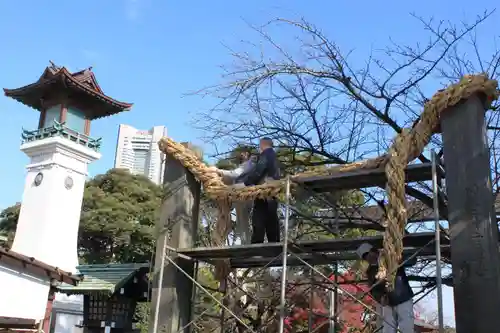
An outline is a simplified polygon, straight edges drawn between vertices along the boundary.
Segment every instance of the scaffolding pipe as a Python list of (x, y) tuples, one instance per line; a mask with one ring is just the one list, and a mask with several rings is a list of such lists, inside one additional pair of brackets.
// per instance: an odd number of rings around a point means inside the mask
[(290, 176), (287, 176), (286, 180), (285, 201), (285, 209), (284, 230), (283, 245), (283, 249), (282, 256), (283, 254), (282, 265), (281, 285), (280, 296), (280, 314), (279, 333), (283, 333), (284, 331), (285, 310), (286, 306), (286, 290), (287, 268), (288, 244), (288, 230), (289, 226), (290, 204)]
[(437, 174), (437, 168), (438, 158), (434, 150), (431, 150), (432, 172), (433, 205), (434, 214), (435, 222), (435, 229), (436, 267), (436, 285), (437, 293), (438, 321), (439, 333), (444, 333), (443, 312), (442, 278), (441, 261), (440, 231), (439, 197), (439, 190)]
[[(165, 266), (165, 261), (168, 235), (167, 230), (164, 230), (162, 255), (159, 274), (158, 280), (161, 286), (163, 279), (163, 278)], [(153, 331), (151, 332), (157, 332), (158, 330), (159, 310), (160, 312), (161, 297), (162, 293), (161, 288), (158, 288), (158, 295), (156, 300), (153, 323)]]
[(208, 296), (216, 303), (223, 308), (235, 319), (249, 331), (253, 333), (255, 333), (254, 331), (232, 311), (228, 308), (220, 301), (214, 296), (194, 278), (179, 266), (174, 260), (167, 256), (164, 256), (167, 261), (172, 265), (175, 267), (185, 276), (197, 287), (201, 290)]
[[(329, 312), (330, 322), (329, 333), (335, 333), (336, 320), (335, 315), (337, 309), (338, 301), (338, 261), (335, 261), (334, 268), (334, 280), (335, 284), (334, 289), (329, 292), (330, 297), (330, 301)], [(336, 235), (339, 235), (339, 216), (338, 207), (339, 206), (335, 205), (335, 229)]]
[(329, 333), (335, 333), (335, 320), (334, 318), (336, 310), (336, 306), (335, 291), (331, 290), (330, 290), (329, 294), (330, 298), (329, 315), (330, 320)]
[(313, 307), (314, 287), (314, 273), (312, 269), (311, 269), (309, 273), (310, 285), (309, 304), (308, 323), (308, 328), (309, 332), (312, 331), (313, 321), (313, 312), (314, 308)]

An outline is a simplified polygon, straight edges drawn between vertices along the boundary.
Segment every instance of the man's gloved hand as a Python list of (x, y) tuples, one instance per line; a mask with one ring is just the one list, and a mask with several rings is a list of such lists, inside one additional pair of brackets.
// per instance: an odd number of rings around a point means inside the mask
[(387, 274), (386, 270), (381, 270), (381, 271), (379, 270), (376, 275), (375, 278), (378, 280), (386, 280), (387, 276)]
[(209, 172), (214, 174), (220, 176), (222, 175), (222, 171), (216, 167), (215, 166), (211, 166), (207, 168)]
[(214, 166), (211, 166), (207, 167), (207, 170), (212, 173), (216, 173), (218, 172), (218, 168)]

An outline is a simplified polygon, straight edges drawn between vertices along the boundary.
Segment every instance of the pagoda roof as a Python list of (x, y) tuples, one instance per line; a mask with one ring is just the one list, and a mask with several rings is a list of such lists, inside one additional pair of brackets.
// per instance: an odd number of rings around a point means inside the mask
[(41, 111), (43, 107), (43, 103), (46, 98), (51, 92), (60, 91), (66, 91), (78, 96), (78, 100), (84, 100), (91, 103), (93, 107), (89, 110), (84, 110), (93, 113), (88, 116), (93, 119), (109, 116), (124, 111), (129, 111), (134, 104), (119, 101), (108, 96), (104, 93), (97, 81), (91, 67), (72, 73), (65, 67), (60, 67), (51, 62), (36, 82), (19, 88), (11, 89), (3, 88), (5, 95), (37, 110)]

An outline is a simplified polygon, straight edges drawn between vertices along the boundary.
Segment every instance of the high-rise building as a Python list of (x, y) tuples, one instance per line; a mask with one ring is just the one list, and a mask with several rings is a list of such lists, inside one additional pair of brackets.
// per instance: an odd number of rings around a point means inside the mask
[(164, 167), (163, 156), (158, 147), (158, 142), (162, 137), (166, 135), (166, 126), (155, 126), (149, 130), (139, 130), (129, 125), (121, 124), (119, 128), (114, 167), (127, 169), (134, 174), (141, 174), (147, 177), (156, 184), (161, 184), (163, 180)]

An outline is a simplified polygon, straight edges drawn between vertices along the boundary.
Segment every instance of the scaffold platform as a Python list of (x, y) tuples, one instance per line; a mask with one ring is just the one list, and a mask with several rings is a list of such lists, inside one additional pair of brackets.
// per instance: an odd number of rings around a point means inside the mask
[[(270, 267), (282, 265), (281, 255), (283, 251), (283, 243), (264, 243), (262, 244), (239, 245), (220, 247), (201, 247), (186, 249), (176, 249), (177, 254), (202, 262), (211, 263), (217, 260), (230, 260), (231, 268)], [(353, 238), (341, 238), (320, 240), (289, 242), (288, 251), (296, 255), (289, 258), (288, 265), (293, 266), (302, 266), (304, 261), (312, 265), (326, 265), (336, 261), (357, 259), (355, 252), (360, 245), (366, 242), (378, 247), (382, 247), (383, 235)], [(403, 240), (405, 249), (404, 254), (411, 255), (418, 251), (418, 256), (430, 256), (435, 254), (435, 247), (434, 242), (436, 237), (434, 232), (410, 233)], [(441, 233), (441, 246), (443, 254), (449, 253), (449, 238)]]
[[(302, 177), (295, 180), (299, 184), (317, 193), (332, 192), (340, 190), (347, 190), (374, 187), (385, 187), (387, 180), (385, 173), (385, 167), (374, 169), (361, 169), (324, 176), (318, 176)], [(432, 180), (432, 163), (419, 163), (409, 165), (406, 169), (406, 183), (409, 183)], [(444, 171), (440, 165), (437, 169), (437, 178), (444, 178)]]

